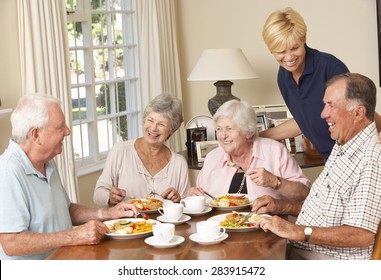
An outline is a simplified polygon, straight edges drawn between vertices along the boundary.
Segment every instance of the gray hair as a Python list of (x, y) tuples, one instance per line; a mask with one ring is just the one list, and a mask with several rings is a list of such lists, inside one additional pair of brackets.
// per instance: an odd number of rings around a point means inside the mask
[(350, 110), (354, 109), (360, 105), (364, 106), (366, 109), (366, 116), (370, 121), (374, 120), (375, 109), (376, 105), (376, 98), (377, 90), (375, 85), (372, 80), (367, 77), (357, 73), (348, 73), (336, 75), (326, 82), (326, 88), (330, 86), (334, 83), (339, 80), (344, 80), (346, 83), (346, 88), (345, 97), (348, 102), (348, 106), (347, 109)]
[(250, 141), (254, 141), (255, 138), (258, 134), (257, 129), (256, 112), (248, 102), (244, 101), (234, 100), (230, 100), (221, 105), (213, 117), (215, 124), (221, 118), (225, 118), (230, 119), (245, 133), (247, 137)]
[(21, 97), (19, 101), (17, 106), (13, 112), (11, 116), (12, 132), (12, 137), (15, 142), (20, 143), (24, 143), (28, 139), (28, 135), (31, 129), (36, 128), (46, 128), (49, 123), (49, 108), (47, 105), (52, 103), (60, 106), (61, 102), (57, 98), (41, 94), (29, 94)]
[(183, 121), (182, 102), (177, 98), (167, 93), (162, 93), (154, 98), (148, 105), (145, 109), (143, 116), (144, 122), (148, 115), (152, 112), (158, 113), (166, 116), (170, 119), (171, 123), (171, 133), (174, 133), (180, 126)]

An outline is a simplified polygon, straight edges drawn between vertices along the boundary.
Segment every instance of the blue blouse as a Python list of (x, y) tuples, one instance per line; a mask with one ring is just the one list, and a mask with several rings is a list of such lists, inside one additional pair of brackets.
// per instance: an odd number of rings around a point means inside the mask
[(278, 77), (278, 85), (284, 100), (294, 118), (302, 132), (314, 146), (321, 155), (327, 160), (335, 143), (331, 138), (326, 121), (319, 116), (324, 108), (323, 99), (325, 92), (325, 82), (335, 75), (345, 73), (349, 71), (345, 64), (333, 55), (316, 50), (305, 46), (306, 50), (305, 65), (304, 70), (299, 80), (299, 85), (293, 80), (292, 73), (279, 66)]

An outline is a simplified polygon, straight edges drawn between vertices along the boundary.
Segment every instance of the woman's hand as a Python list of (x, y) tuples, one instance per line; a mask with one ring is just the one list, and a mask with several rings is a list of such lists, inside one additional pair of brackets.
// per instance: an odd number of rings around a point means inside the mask
[(191, 187), (189, 191), (189, 196), (195, 195), (198, 196), (204, 196), (204, 190), (202, 188), (196, 187)]
[(126, 196), (126, 191), (123, 189), (117, 187), (113, 187), (110, 189), (109, 196), (109, 205), (112, 206), (113, 206), (124, 200)]
[(275, 188), (277, 185), (277, 176), (274, 175), (270, 172), (263, 168), (253, 168), (255, 169), (248, 170), (246, 173), (247, 177), (248, 175), (252, 181), (258, 186)]
[(172, 187), (167, 189), (160, 195), (164, 198), (172, 201), (176, 203), (181, 201), (181, 196), (175, 188)]

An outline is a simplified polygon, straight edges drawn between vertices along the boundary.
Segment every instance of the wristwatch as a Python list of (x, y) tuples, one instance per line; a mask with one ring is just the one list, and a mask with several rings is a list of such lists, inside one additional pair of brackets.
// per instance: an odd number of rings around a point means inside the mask
[(305, 237), (304, 242), (309, 242), (310, 237), (313, 231), (311, 227), (305, 227), (304, 231)]
[(280, 177), (278, 176), (276, 176), (276, 187), (275, 185), (274, 190), (276, 190), (281, 186), (282, 182)]

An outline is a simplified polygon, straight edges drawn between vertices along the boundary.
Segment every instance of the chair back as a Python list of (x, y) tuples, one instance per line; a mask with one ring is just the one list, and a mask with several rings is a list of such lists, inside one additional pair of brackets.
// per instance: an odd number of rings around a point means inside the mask
[(375, 237), (375, 241), (373, 249), (372, 258), (374, 260), (381, 260), (381, 221), (380, 223)]

